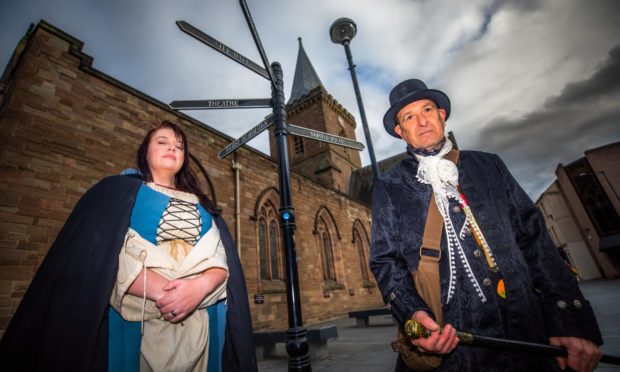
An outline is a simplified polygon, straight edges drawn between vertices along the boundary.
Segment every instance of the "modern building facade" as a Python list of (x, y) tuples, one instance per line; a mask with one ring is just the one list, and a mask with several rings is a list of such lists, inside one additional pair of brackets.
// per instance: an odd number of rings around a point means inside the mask
[(565, 251), (571, 261), (578, 269), (583, 279), (600, 278), (620, 278), (620, 141), (608, 145), (586, 151), (585, 156), (566, 165), (560, 164), (556, 170), (557, 180), (542, 194), (537, 203), (545, 216), (548, 229), (557, 246)]

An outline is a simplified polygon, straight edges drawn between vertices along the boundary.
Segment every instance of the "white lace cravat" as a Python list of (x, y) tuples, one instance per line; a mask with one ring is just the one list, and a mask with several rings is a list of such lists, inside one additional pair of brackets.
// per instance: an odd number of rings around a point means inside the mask
[(449, 303), (455, 291), (456, 277), (456, 264), (455, 251), (457, 252), (467, 275), (482, 302), (486, 302), (487, 300), (473, 272), (461, 245), (460, 240), (464, 238), (463, 230), (468, 226), (468, 220), (466, 219), (459, 238), (459, 234), (457, 234), (449, 215), (449, 198), (456, 200), (461, 204), (465, 204), (458, 190), (458, 170), (456, 165), (451, 161), (443, 157), (449, 153), (453, 146), (449, 138), (446, 138), (443, 146), (438, 154), (427, 156), (415, 155), (419, 163), (418, 170), (416, 178), (422, 183), (431, 185), (435, 198), (438, 209), (443, 218), (447, 236), (448, 243), (450, 274), (448, 291), (446, 303)]

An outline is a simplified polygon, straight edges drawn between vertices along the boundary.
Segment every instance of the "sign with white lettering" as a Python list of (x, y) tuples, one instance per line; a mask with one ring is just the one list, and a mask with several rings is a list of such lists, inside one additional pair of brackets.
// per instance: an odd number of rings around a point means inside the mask
[(317, 140), (321, 141), (355, 149), (360, 151), (364, 149), (364, 145), (362, 143), (348, 139), (343, 137), (337, 136), (322, 132), (301, 127), (290, 124), (287, 124), (288, 133), (299, 136), (303, 137)]
[(190, 35), (209, 46), (260, 75), (269, 80), (270, 80), (270, 76), (266, 70), (257, 64), (210, 36), (186, 22), (184, 21), (177, 21), (176, 24), (182, 31)]
[(269, 127), (274, 123), (273, 115), (271, 113), (266, 119), (261, 122), (256, 126), (246, 133), (228, 145), (222, 150), (219, 152), (218, 157), (222, 159), (227, 156), (233, 152), (238, 148), (252, 139)]
[(205, 100), (200, 100), (174, 101), (170, 103), (171, 107), (178, 110), (190, 110), (213, 109), (226, 109), (249, 108), (269, 108), (271, 103), (271, 98), (265, 98), (263, 99), (227, 99)]

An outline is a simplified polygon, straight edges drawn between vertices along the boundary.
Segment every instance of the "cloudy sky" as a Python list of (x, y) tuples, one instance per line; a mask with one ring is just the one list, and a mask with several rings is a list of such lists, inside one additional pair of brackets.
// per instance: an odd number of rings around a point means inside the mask
[[(557, 163), (568, 163), (580, 157), (585, 150), (620, 140), (620, 0), (421, 0), (297, 0), (247, 0), (269, 60), (281, 62), (284, 70), (285, 92), (289, 96), (295, 67), (299, 37), (326, 89), (361, 122), (343, 48), (330, 41), (328, 30), (334, 20), (347, 16), (357, 22), (358, 32), (351, 45), (377, 159), (381, 160), (404, 150), (403, 143), (384, 132), (381, 119), (389, 106), (388, 93), (392, 86), (407, 78), (419, 78), (450, 95), (453, 107), (447, 127), (454, 132), (460, 148), (494, 152), (500, 155), (533, 200), (552, 182)], [(237, 1), (197, 0), (166, 1), (162, 0), (3, 0), (0, 4), (0, 66), (5, 66), (15, 46), (30, 24), (43, 19), (84, 42), (84, 51), (94, 58), (94, 67), (163, 102), (181, 99), (261, 98), (270, 96), (270, 87), (266, 80), (181, 32), (175, 24), (175, 20), (184, 20), (260, 64), (260, 59)], [(235, 138), (262, 120), (269, 109), (224, 111), (187, 111), (190, 115)], [(260, 151), (268, 152), (268, 137), (264, 133), (249, 143)], [(357, 138), (365, 143), (360, 123)], [(370, 163), (365, 151), (361, 156), (364, 164)]]

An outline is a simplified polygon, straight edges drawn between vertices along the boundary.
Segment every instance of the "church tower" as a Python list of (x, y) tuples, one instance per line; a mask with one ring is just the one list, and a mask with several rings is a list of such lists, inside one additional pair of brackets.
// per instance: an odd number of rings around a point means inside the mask
[[(287, 116), (287, 122), (294, 125), (356, 140), (355, 132), (356, 124), (353, 116), (325, 90), (304, 49), (299, 37), (299, 49), (291, 94), (286, 106)], [(288, 134), (288, 155), (291, 168), (326, 186), (346, 193), (352, 171), (361, 168), (360, 153), (356, 150)], [(278, 155), (274, 136), (270, 135), (270, 151), (273, 157)]]

